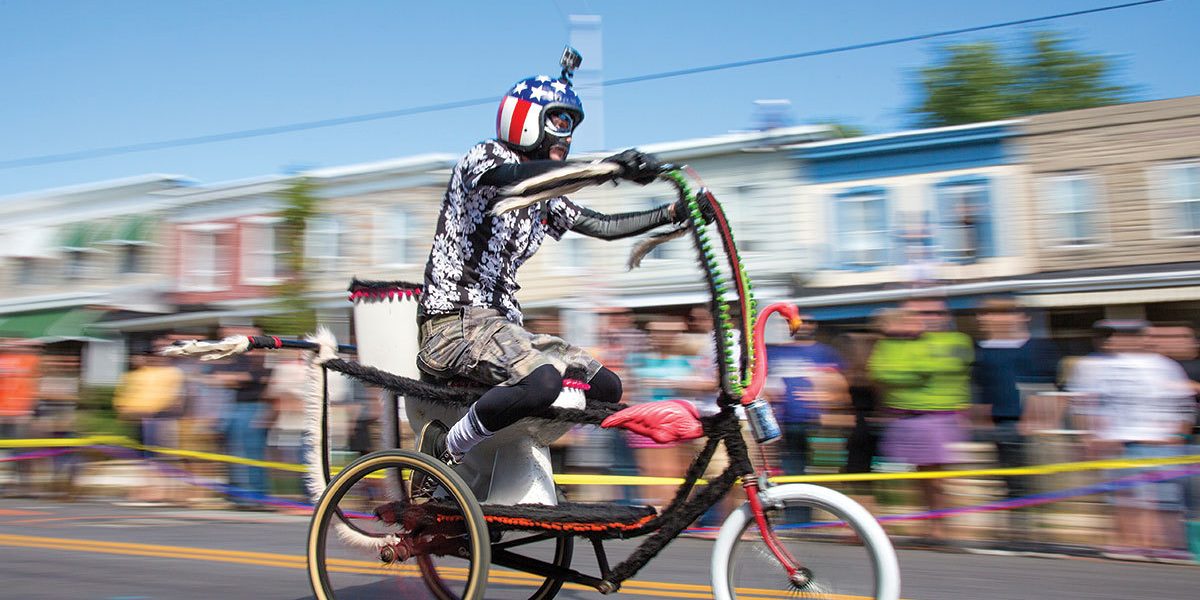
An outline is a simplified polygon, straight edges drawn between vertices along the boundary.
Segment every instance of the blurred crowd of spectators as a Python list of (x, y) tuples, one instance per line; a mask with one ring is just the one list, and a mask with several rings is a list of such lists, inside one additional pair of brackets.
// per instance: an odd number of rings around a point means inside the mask
[[(80, 384), (79, 357), (49, 352), (35, 343), (10, 341), (0, 348), (0, 437), (10, 439), (75, 437), (87, 433), (122, 433), (149, 449), (138, 454), (149, 460), (128, 491), (128, 502), (138, 505), (180, 504), (262, 510), (264, 498), (273, 495), (293, 496), (302, 493), (299, 475), (237, 463), (205, 460), (204, 456), (153, 452), (158, 448), (295, 464), (303, 461), (305, 416), (302, 397), (307, 388), (306, 359), (301, 351), (242, 354), (216, 361), (178, 360), (164, 356), (158, 351), (176, 341), (195, 339), (195, 335), (170, 335), (151, 341), (129, 357), (129, 369), (105, 398), (88, 398)], [(344, 378), (332, 377), (329, 388), (332, 418), (331, 438), (343, 455), (371, 450), (368, 428), (378, 418), (378, 402), (364, 387)], [(53, 460), (13, 460), (4, 490), (9, 495), (51, 494), (69, 499), (80, 462), (76, 457), (57, 457)], [(254, 327), (222, 327), (219, 337), (262, 334)], [(121, 452), (100, 458), (127, 458)]]
[[(991, 448), (991, 463), (999, 467), (1025, 467), (1042, 462), (1031, 434), (1069, 430), (1080, 443), (1076, 459), (1161, 458), (1191, 453), (1200, 389), (1200, 368), (1195, 331), (1188, 323), (1151, 323), (1135, 320), (1104, 320), (1094, 324), (1093, 352), (1085, 356), (1063, 356), (1055, 342), (1032, 335), (1029, 314), (1013, 299), (987, 299), (974, 313), (974, 338), (955, 329), (957, 322), (941, 298), (920, 296), (876, 313), (869, 326), (850, 331), (822, 332), (809, 316), (787, 342), (768, 345), (769, 379), (765, 394), (773, 404), (783, 432), (781, 441), (768, 447), (767, 457), (786, 475), (804, 474), (814, 462), (814, 439), (842, 439), (839, 470), (850, 473), (890, 470), (938, 471), (978, 461), (963, 456), (968, 441)], [(710, 317), (699, 308), (686, 319), (664, 316), (635, 327), (631, 313), (609, 313), (601, 350), (602, 360), (623, 376), (629, 403), (681, 398), (696, 401), (703, 412), (715, 410)], [(1114, 530), (1108, 545), (1111, 552), (1186, 558), (1185, 518), (1198, 518), (1193, 478), (1176, 478), (1117, 491), (1111, 499)], [(679, 477), (699, 446), (658, 447), (628, 434), (616, 434), (582, 428), (577, 436), (606, 437), (615, 472)], [(945, 479), (917, 479), (923, 506), (931, 511), (950, 508)], [(1002, 529), (1013, 542), (1031, 538), (1028, 510), (1010, 510)], [(1003, 478), (1005, 495), (1014, 500), (1054, 486), (1035, 487), (1031, 475)], [(576, 462), (599, 464), (601, 459), (576, 457), (604, 445), (579, 443), (578, 437), (565, 445), (568, 469)], [(637, 501), (663, 506), (674, 488), (639, 487)], [(949, 537), (946, 520), (927, 520), (924, 541), (937, 546)], [(869, 498), (874, 486), (860, 482), (848, 490)], [(1113, 471), (1110, 478), (1128, 476), (1130, 471)], [(711, 514), (706, 524), (716, 524), (721, 514)]]
[[(769, 378), (765, 395), (774, 406), (784, 437), (764, 454), (785, 475), (812, 471), (815, 439), (840, 439), (839, 470), (850, 473), (905, 469), (933, 471), (961, 466), (963, 442), (987, 443), (995, 466), (1018, 467), (1037, 463), (1029, 438), (1034, 432), (1061, 429), (1081, 432), (1081, 458), (1159, 458), (1187, 454), (1196, 423), (1200, 370), (1195, 332), (1190, 324), (1108, 320), (1094, 324), (1094, 353), (1084, 356), (1061, 356), (1056, 343), (1031, 335), (1029, 315), (1014, 300), (987, 300), (973, 313), (975, 338), (956, 330), (956, 321), (941, 298), (920, 296), (875, 314), (869, 326), (823, 332), (811, 317), (785, 341), (768, 346)], [(153, 350), (185, 336), (167, 336), (131, 358), (130, 369), (113, 392), (111, 405), (116, 418), (145, 445), (292, 463), (301, 463), (304, 449), (304, 356), (293, 352), (253, 353), (213, 362), (165, 359)], [(717, 411), (711, 313), (698, 307), (685, 315), (644, 316), (617, 309), (603, 311), (595, 355), (623, 378), (627, 403), (687, 399), (705, 413)], [(0, 436), (7, 439), (73, 436), (78, 432), (76, 405), (81, 403), (77, 356), (45, 354), (38, 347), (13, 341), (0, 351)], [(1198, 518), (1188, 479), (1175, 478), (1118, 491), (1111, 498), (1114, 531), (1110, 543), (1114, 552), (1182, 553), (1186, 546), (1184, 518)], [(578, 427), (553, 446), (556, 471), (673, 477), (682, 475), (700, 447), (694, 443), (660, 445), (630, 432)], [(179, 459), (173, 465), (202, 480), (228, 482), (225, 494), (177, 483), (178, 477), (156, 477), (130, 491), (132, 502), (223, 502), (254, 509), (265, 496), (302, 494), (298, 474), (235, 464)], [(333, 444), (348, 459), (378, 446), (379, 393), (344, 379), (331, 386)], [(668, 486), (584, 486), (569, 491), (577, 500), (622, 500), (664, 507), (676, 488)], [(925, 509), (950, 508), (944, 479), (921, 479), (915, 483)], [(1016, 540), (1028, 535), (1027, 511), (1008, 511), (1005, 531)], [(1036, 492), (1032, 477), (1007, 477), (1003, 489), (1011, 499)], [(8, 490), (21, 490), (33, 465), (19, 460), (8, 468)], [(935, 544), (949, 536), (943, 519), (927, 520), (926, 538)], [(739, 499), (735, 493), (700, 524), (714, 526)], [(52, 472), (67, 478), (75, 465), (71, 458), (55, 457)], [(532, 321), (530, 329), (560, 335), (557, 320)], [(875, 487), (861, 482), (848, 491), (869, 499)], [(258, 335), (254, 328), (225, 328), (220, 335)], [(727, 460), (718, 453), (709, 474), (720, 472)], [(30, 372), (28, 361), (38, 361), (37, 377), (13, 375)]]

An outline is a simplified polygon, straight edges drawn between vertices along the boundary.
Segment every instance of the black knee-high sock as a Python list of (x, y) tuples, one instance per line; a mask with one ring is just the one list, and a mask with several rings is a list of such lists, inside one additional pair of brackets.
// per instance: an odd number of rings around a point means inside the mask
[(549, 407), (555, 401), (562, 389), (562, 376), (554, 366), (548, 364), (540, 366), (519, 382), (511, 386), (495, 387), (484, 393), (473, 405), (474, 410), (479, 422), (491, 432), (496, 432), (527, 416)]

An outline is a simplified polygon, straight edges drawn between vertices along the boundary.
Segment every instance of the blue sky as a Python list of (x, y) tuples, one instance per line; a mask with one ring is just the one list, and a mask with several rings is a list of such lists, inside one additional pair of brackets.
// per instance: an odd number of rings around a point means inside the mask
[[(0, 79), (5, 86), (0, 121), (0, 162), (27, 157), (259, 128), (500, 95), (522, 76), (555, 72), (559, 53), (568, 39), (567, 14), (597, 14), (603, 18), (603, 78), (612, 79), (799, 52), (1117, 4), (1121, 0), (1009, 0), (1002, 2), (935, 0), (881, 0), (742, 2), (604, 0), (456, 1), (452, 2), (247, 0), (170, 1), (0, 0)], [(1059, 20), (1049, 23), (613, 87), (605, 89), (605, 141), (612, 148), (714, 135), (751, 126), (754, 99), (789, 99), (797, 122), (837, 119), (876, 133), (910, 127), (916, 72), (929, 63), (938, 43), (987, 39), (1011, 45), (1034, 29), (1055, 29), (1075, 39), (1077, 49), (1113, 57), (1120, 66), (1119, 82), (1136, 86), (1136, 100), (1200, 94), (1194, 59), (1200, 52), (1200, 1), (1170, 0), (1162, 3)], [(282, 172), (298, 167), (335, 166), (431, 152), (456, 153), (493, 134), (495, 107), (488, 105), (270, 136), (46, 165), (0, 169), (0, 195), (151, 173), (173, 173), (211, 182)]]

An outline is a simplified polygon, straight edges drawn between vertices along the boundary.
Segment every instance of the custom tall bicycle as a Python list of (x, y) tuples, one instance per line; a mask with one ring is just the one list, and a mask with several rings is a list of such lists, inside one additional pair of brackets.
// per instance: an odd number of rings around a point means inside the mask
[[(679, 169), (661, 174), (693, 208), (690, 222), (648, 244), (690, 233), (711, 295), (718, 351), (719, 413), (702, 419), (685, 410), (677, 412), (704, 442), (670, 503), (660, 513), (650, 506), (565, 502), (554, 486), (547, 445), (578, 424), (610, 424), (633, 409), (584, 399), (582, 385), (567, 373), (562, 396), (545, 413), (513, 425), (470, 452), (465, 463), (454, 470), (428, 456), (410, 450), (388, 449), (361, 457), (333, 476), (330, 469), (327, 389), (331, 370), (391, 391), (383, 409), (385, 443), (394, 448), (399, 437), (399, 398), (415, 431), (432, 418), (452, 424), (482, 391), (466, 383), (429, 380), (415, 369), (416, 300), (421, 288), (412, 284), (356, 281), (351, 288), (360, 363), (338, 359), (336, 341), (320, 336), (304, 343), (257, 337), (234, 343), (239, 348), (292, 346), (317, 348), (310, 393), (314, 439), (309, 484), (316, 503), (307, 538), (307, 573), (318, 600), (360, 598), (480, 599), (488, 587), (509, 597), (553, 598), (567, 582), (609, 593), (650, 589), (630, 579), (738, 483), (747, 501), (724, 520), (711, 551), (711, 589), (716, 599), (785, 597), (898, 599), (901, 580), (894, 550), (882, 527), (864, 508), (835, 490), (807, 484), (773, 485), (764, 472), (756, 472), (735, 406), (752, 404), (767, 374), (762, 330), (768, 314), (780, 312), (795, 324), (795, 307), (772, 305), (755, 321), (755, 303), (725, 215), (712, 195), (702, 187), (717, 215), (707, 227), (688, 181)], [(600, 163), (550, 173), (511, 190), (495, 210), (501, 212), (612, 179), (611, 165)], [(645, 537), (619, 564), (609, 565), (605, 540)], [(577, 538), (585, 539), (595, 555), (594, 576), (571, 568)], [(409, 483), (416, 472), (433, 478), (440, 484), (432, 499), (411, 497)], [(729, 464), (718, 474), (700, 482), (722, 445)], [(702, 587), (673, 584), (682, 596), (705, 591)]]

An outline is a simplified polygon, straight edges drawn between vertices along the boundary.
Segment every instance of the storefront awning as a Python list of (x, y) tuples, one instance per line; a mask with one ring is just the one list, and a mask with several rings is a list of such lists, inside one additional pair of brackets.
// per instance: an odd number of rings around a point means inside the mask
[(111, 237), (110, 227), (105, 223), (80, 222), (69, 226), (63, 230), (60, 245), (64, 250), (73, 251), (92, 251), (98, 243)]
[(32, 339), (47, 343), (67, 341), (92, 341), (100, 338), (89, 335), (88, 328), (104, 314), (102, 310), (76, 308), (76, 309), (53, 310), (14, 314), (0, 318), (0, 337)]
[(152, 217), (141, 215), (127, 217), (111, 225), (104, 239), (107, 243), (130, 244), (134, 245), (147, 244), (150, 240), (154, 224)]

